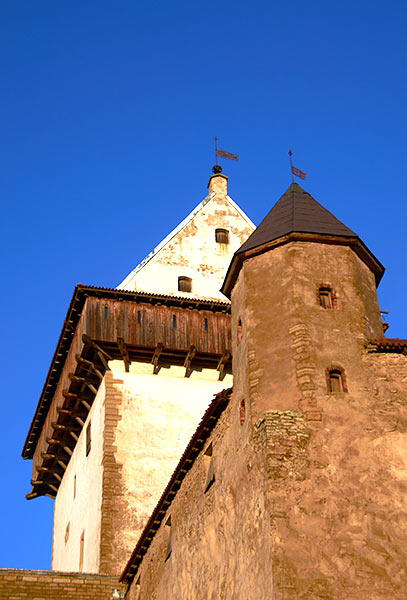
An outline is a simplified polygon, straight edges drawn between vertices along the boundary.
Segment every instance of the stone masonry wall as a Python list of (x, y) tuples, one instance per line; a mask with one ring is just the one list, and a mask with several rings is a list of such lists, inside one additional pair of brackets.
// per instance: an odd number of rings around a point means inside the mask
[(125, 587), (119, 583), (117, 577), (78, 573), (14, 569), (0, 569), (0, 600), (117, 600), (124, 597)]

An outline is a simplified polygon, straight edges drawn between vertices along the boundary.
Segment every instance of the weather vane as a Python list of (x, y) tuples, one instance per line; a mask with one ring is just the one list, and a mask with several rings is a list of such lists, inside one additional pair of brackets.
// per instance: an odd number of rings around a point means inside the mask
[(213, 170), (214, 173), (219, 173), (222, 171), (222, 167), (218, 164), (218, 157), (224, 158), (236, 161), (240, 160), (239, 159), (238, 155), (228, 152), (222, 150), (217, 147), (218, 138), (215, 135), (214, 139), (215, 143), (215, 155), (216, 163), (212, 170)]
[(292, 150), (290, 149), (288, 153), (290, 158), (290, 162), (291, 172), (292, 183), (294, 183), (294, 176), (296, 176), (304, 180), (305, 180), (306, 176), (306, 173), (293, 166), (292, 161)]

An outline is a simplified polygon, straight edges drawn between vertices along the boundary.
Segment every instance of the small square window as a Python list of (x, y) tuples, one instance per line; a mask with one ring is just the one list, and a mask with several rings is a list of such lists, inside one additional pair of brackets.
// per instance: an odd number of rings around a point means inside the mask
[(183, 276), (179, 276), (181, 277), (178, 277), (178, 291), (187, 292), (192, 292), (192, 279), (188, 277)]
[(215, 238), (217, 243), (228, 244), (229, 244), (229, 230), (219, 228), (215, 230)]

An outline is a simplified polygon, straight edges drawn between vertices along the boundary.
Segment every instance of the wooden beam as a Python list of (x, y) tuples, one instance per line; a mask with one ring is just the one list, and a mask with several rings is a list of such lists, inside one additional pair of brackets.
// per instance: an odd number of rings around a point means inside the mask
[(102, 380), (104, 376), (101, 372), (95, 365), (92, 361), (85, 359), (79, 355), (77, 353), (75, 357), (77, 361), (77, 362), (85, 366), (94, 372), (100, 380)]
[(188, 353), (186, 357), (184, 362), (185, 372), (185, 377), (189, 377), (191, 368), (191, 364), (194, 357), (196, 353), (196, 347), (193, 345), (191, 345), (188, 351)]
[(65, 388), (62, 392), (62, 394), (65, 398), (70, 399), (74, 399), (78, 398), (78, 393), (73, 393), (69, 391), (66, 389)]
[(75, 426), (75, 425), (56, 423), (58, 422), (52, 422), (51, 425), (54, 429), (62, 429), (69, 432), (72, 431), (78, 431), (80, 430), (80, 426), (78, 425)]
[(58, 415), (59, 414), (61, 414), (72, 418), (76, 418), (78, 417), (86, 420), (87, 415), (89, 411), (82, 410), (78, 410), (73, 408), (72, 410), (68, 409), (57, 408)]
[(231, 358), (231, 354), (228, 350), (224, 350), (224, 351), (220, 359), (216, 368), (219, 372), (219, 377), (217, 379), (222, 380), (224, 375), (224, 371), (227, 361)]
[(159, 359), (164, 347), (163, 343), (159, 342), (161, 343), (158, 343), (154, 351), (153, 358), (152, 356), (151, 362), (153, 365), (153, 374), (156, 374), (158, 370), (158, 363)]
[(122, 337), (118, 337), (117, 340), (117, 344), (124, 363), (126, 372), (129, 372), (130, 360), (127, 348)]
[(69, 433), (73, 439), (74, 439), (76, 443), (77, 442), (79, 438), (74, 431), (69, 431)]
[(99, 352), (104, 356), (105, 356), (107, 360), (112, 360), (112, 357), (89, 337), (86, 333), (82, 335), (82, 340), (84, 343), (89, 345), (95, 349)]
[(70, 373), (69, 372), (68, 376), (71, 381), (75, 382), (80, 383), (84, 386), (87, 386), (96, 396), (97, 392), (97, 388), (84, 377), (78, 376), (74, 374)]
[(52, 474), (57, 473), (58, 473), (58, 475), (60, 470), (55, 467), (35, 466), (37, 467), (35, 467), (38, 473), (43, 472)]

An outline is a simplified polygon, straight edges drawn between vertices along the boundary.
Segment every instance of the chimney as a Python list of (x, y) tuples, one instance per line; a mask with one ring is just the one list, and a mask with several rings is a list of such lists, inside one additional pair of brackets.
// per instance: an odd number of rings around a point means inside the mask
[(226, 196), (227, 194), (227, 184), (228, 176), (221, 173), (222, 169), (219, 165), (215, 165), (212, 170), (214, 174), (210, 176), (209, 181), (207, 185), (209, 192), (209, 194), (214, 193), (217, 195)]

